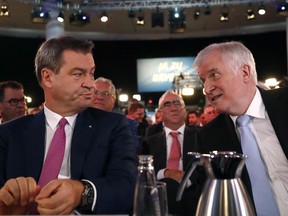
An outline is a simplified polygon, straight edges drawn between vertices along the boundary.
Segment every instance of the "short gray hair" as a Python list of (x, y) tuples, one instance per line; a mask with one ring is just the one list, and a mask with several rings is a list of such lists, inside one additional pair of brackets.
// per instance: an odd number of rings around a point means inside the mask
[(101, 82), (103, 82), (107, 84), (111, 87), (112, 91), (112, 96), (115, 97), (116, 97), (116, 89), (113, 83), (110, 79), (102, 77), (97, 77), (99, 78), (95, 79), (94, 83)]
[(203, 63), (209, 54), (213, 52), (217, 52), (221, 54), (223, 59), (228, 63), (230, 68), (231, 68), (234, 72), (236, 68), (240, 67), (244, 64), (249, 65), (255, 82), (257, 83), (257, 77), (256, 66), (255, 61), (253, 55), (249, 49), (240, 42), (234, 41), (229, 41), (231, 42), (216, 43), (209, 45), (199, 52), (193, 64), (193, 66), (198, 72), (198, 69)]
[(161, 108), (161, 104), (167, 94), (172, 94), (177, 95), (179, 99), (181, 104), (185, 107), (185, 103), (181, 95), (179, 95), (174, 91), (171, 89), (168, 90), (159, 98), (158, 105), (159, 110)]

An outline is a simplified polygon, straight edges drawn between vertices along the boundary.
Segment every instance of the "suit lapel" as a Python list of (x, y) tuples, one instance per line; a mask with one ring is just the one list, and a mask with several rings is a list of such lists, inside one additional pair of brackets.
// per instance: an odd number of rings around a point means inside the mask
[(78, 114), (73, 132), (73, 134), (71, 144), (71, 178), (73, 179), (77, 179), (81, 178), (81, 176), (85, 159), (89, 151), (89, 147), (93, 139), (92, 137), (95, 132), (96, 119), (95, 119), (88, 110), (86, 110)]
[[(27, 133), (23, 133), (25, 137), (21, 140), (25, 140), (25, 143), (22, 144), (26, 146), (25, 150), (25, 161), (27, 161), (26, 167), (27, 173), (26, 175), (34, 178), (37, 180), (39, 179), (43, 163), (44, 158), (45, 146), (45, 130), (46, 132), (45, 125), (45, 117), (44, 112), (42, 109), (39, 113), (34, 116), (33, 115), (32, 121), (27, 123), (27, 127), (23, 130), (27, 130)], [(32, 130), (33, 134), (30, 134)]]
[[(288, 121), (288, 112), (287, 114), (288, 107), (288, 103), (287, 96), (288, 92), (281, 89), (278, 90), (280, 91), (274, 90), (268, 91), (264, 91), (260, 89), (261, 95), (271, 122), (279, 141), (284, 153), (285, 153), (287, 159), (288, 157), (288, 129), (287, 125)], [(273, 95), (273, 94), (277, 94), (278, 95)]]

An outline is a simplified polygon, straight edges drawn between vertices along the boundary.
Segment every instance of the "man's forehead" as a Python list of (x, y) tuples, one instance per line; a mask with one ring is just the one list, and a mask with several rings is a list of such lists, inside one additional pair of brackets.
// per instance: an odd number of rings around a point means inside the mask
[(15, 98), (22, 97), (24, 96), (24, 92), (23, 89), (17, 89), (9, 88), (10, 87), (6, 88), (4, 93), (4, 97)]

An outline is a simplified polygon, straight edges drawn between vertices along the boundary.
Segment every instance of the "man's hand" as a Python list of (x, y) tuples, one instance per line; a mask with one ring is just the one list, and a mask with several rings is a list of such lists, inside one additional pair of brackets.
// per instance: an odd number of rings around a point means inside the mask
[(64, 179), (53, 180), (43, 187), (38, 195), (35, 200), (38, 204), (38, 212), (42, 215), (58, 215), (71, 214), (76, 207), (80, 205), (82, 192), (84, 191), (84, 185), (80, 181)]
[(179, 170), (167, 169), (166, 169), (164, 173), (164, 176), (167, 178), (171, 178), (175, 180), (180, 183), (181, 182), (184, 175), (184, 172)]
[(5, 184), (0, 190), (0, 214), (3, 215), (11, 214), (14, 215), (20, 214), (25, 215), (29, 210), (32, 202), (34, 202), (35, 198), (39, 192), (41, 190), (40, 189), (36, 182), (33, 178), (29, 177), (27, 178), (23, 177), (19, 177), (17, 178), (8, 180)]

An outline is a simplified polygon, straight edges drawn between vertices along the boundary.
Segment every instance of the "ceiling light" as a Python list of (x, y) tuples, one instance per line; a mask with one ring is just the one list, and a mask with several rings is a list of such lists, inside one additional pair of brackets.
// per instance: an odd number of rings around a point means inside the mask
[(58, 15), (57, 20), (62, 23), (64, 22), (64, 14), (62, 10), (60, 10)]
[(3, 1), (0, 7), (0, 15), (1, 17), (6, 16), (6, 17), (10, 15), (10, 11), (8, 5), (5, 1), (6, 0), (3, 0)]
[(136, 24), (142, 26), (145, 24), (144, 15), (143, 11), (140, 9), (138, 13), (137, 19), (136, 20)]
[(277, 7), (277, 13), (282, 16), (288, 16), (288, 4), (286, 3), (282, 3), (281, 5), (280, 3)]
[(164, 27), (164, 13), (159, 11), (159, 7), (158, 9), (157, 7), (156, 12), (152, 12), (151, 17), (151, 23), (153, 28), (157, 26), (162, 27)]
[(261, 15), (265, 15), (266, 11), (264, 6), (263, 3), (261, 3), (258, 10), (258, 14)]
[(106, 13), (107, 12), (103, 12), (100, 19), (102, 23), (103, 22), (104, 23), (108, 21), (108, 17)]
[(182, 89), (182, 95), (185, 96), (189, 96), (194, 95), (194, 88), (190, 86), (184, 86)]
[(138, 16), (136, 20), (136, 24), (138, 25), (142, 25), (141, 26), (145, 24), (144, 16)]
[(204, 14), (206, 15), (210, 15), (212, 12), (210, 7), (208, 3), (207, 2), (204, 10)]
[(136, 12), (134, 10), (130, 9), (128, 12), (128, 17), (131, 18), (135, 18), (136, 16)]
[(255, 18), (254, 8), (253, 7), (251, 3), (250, 3), (247, 10), (247, 20), (251, 20)]
[(170, 32), (173, 33), (181, 33), (185, 31), (186, 26), (185, 19), (185, 14), (183, 9), (177, 7), (169, 11), (169, 20)]
[(223, 7), (223, 10), (220, 15), (220, 18), (219, 18), (221, 22), (225, 22), (229, 20), (228, 14), (229, 15), (227, 6), (225, 4)]
[(36, 5), (32, 10), (31, 14), (32, 22), (35, 23), (41, 23), (39, 24), (47, 23), (49, 21), (50, 17), (50, 12), (46, 9), (40, 5)]
[(199, 8), (200, 7), (196, 6), (193, 17), (194, 17), (194, 18), (196, 21), (199, 17), (201, 13)]
[(69, 18), (70, 24), (73, 25), (81, 26), (86, 24), (90, 22), (90, 18), (89, 15), (88, 15), (80, 10), (78, 11), (76, 11), (71, 14)]

